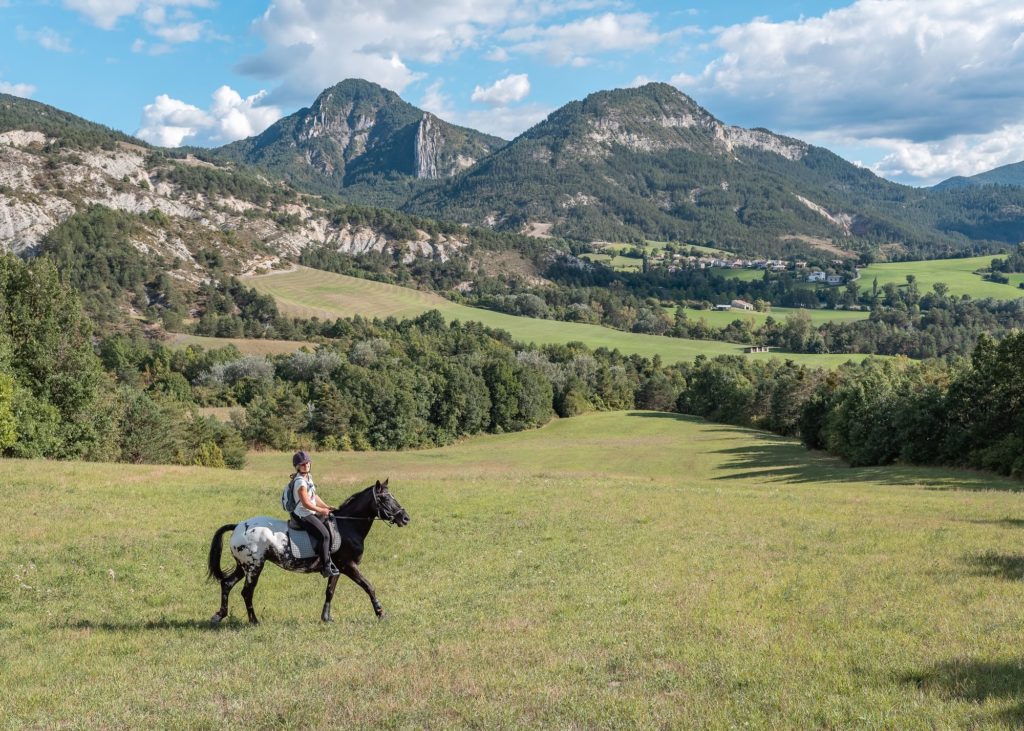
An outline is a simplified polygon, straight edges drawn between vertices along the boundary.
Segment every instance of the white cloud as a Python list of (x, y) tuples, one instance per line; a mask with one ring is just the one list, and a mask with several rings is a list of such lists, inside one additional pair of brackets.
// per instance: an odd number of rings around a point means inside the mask
[(419, 106), (423, 109), (430, 112), (436, 116), (446, 120), (453, 118), (455, 114), (451, 107), (451, 100), (449, 96), (442, 92), (443, 80), (437, 80), (427, 87), (421, 100)]
[(916, 184), (930, 185), (957, 175), (970, 176), (1004, 165), (1020, 162), (1024, 157), (1024, 124), (1010, 124), (986, 134), (974, 135), (954, 135), (938, 142), (917, 143), (906, 140), (879, 139), (865, 141), (879, 148), (892, 150), (870, 167), (875, 173), (891, 179), (910, 179)]
[(259, 104), (265, 97), (265, 91), (244, 98), (237, 92), (224, 84), (212, 94), (213, 102), (209, 109), (205, 110), (164, 94), (157, 96), (153, 103), (144, 107), (141, 124), (136, 136), (154, 144), (175, 148), (185, 143), (199, 145), (220, 144), (255, 135), (263, 131), (281, 116), (280, 110), (275, 106)]
[(508, 61), (510, 57), (507, 51), (504, 48), (496, 47), (484, 55), (484, 59), (496, 62), (504, 62)]
[(561, 25), (539, 27), (535, 25), (513, 28), (503, 33), (501, 38), (510, 43), (509, 47), (511, 51), (544, 56), (551, 64), (581, 66), (590, 62), (595, 54), (612, 51), (628, 51), (639, 50), (659, 43), (669, 37), (656, 31), (652, 26), (652, 16), (644, 13), (620, 14), (606, 13), (600, 16), (591, 17)]
[(94, 24), (101, 28), (112, 29), (121, 17), (134, 14), (140, 5), (140, 0), (63, 0), (64, 7), (77, 12), (85, 16)]
[(1024, 8), (1018, 0), (862, 0), (817, 17), (775, 23), (762, 19), (718, 30), (714, 43), (722, 53), (698, 74), (679, 74), (671, 80), (733, 123), (764, 125), (791, 131), (828, 130), (859, 139), (880, 138), (933, 142), (955, 134), (985, 134), (1024, 118)]
[(514, 0), (393, 0), (383, 3), (372, 0), (282, 0), (270, 4), (263, 16), (254, 22), (253, 29), (264, 40), (266, 48), (261, 54), (244, 60), (239, 66), (240, 71), (259, 77), (279, 79), (281, 86), (277, 96), (293, 100), (307, 100), (326, 88), (346, 78), (366, 78), (398, 92), (424, 76), (410, 67), (410, 63), (435, 64), (457, 56), (467, 49), (476, 48), (494, 27), (506, 21), (516, 7)]
[(223, 38), (210, 30), (207, 21), (168, 23), (168, 7), (173, 9), (173, 19), (177, 21), (191, 19), (191, 8), (212, 8), (215, 4), (214, 0), (63, 0), (64, 7), (82, 14), (95, 25), (106, 30), (112, 30), (122, 17), (138, 17), (144, 24), (148, 32), (163, 40), (164, 44), (152, 47), (149, 53), (170, 51), (169, 44), (193, 42), (203, 38), (219, 41)]
[(513, 107), (500, 107), (487, 110), (472, 110), (459, 117), (456, 123), (507, 139), (512, 139), (547, 117), (554, 109), (537, 104), (526, 104)]
[(3, 93), (26, 98), (30, 97), (35, 93), (36, 89), (34, 85), (22, 83), (13, 83), (0, 81), (0, 93)]
[(528, 95), (530, 90), (530, 83), (527, 74), (513, 74), (495, 82), (487, 88), (476, 86), (471, 96), (472, 101), (485, 103), (495, 107), (505, 107), (514, 102), (520, 101)]
[(29, 41), (37, 43), (43, 48), (47, 50), (64, 53), (68, 53), (72, 50), (70, 39), (61, 35), (56, 31), (47, 27), (42, 28), (37, 31), (29, 31), (18, 25), (16, 32), (18, 39), (22, 41)]

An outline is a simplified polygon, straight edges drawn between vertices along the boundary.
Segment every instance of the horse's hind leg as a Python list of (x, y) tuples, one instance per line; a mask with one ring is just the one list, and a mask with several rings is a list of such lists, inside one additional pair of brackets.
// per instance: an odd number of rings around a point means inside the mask
[(217, 613), (215, 613), (211, 619), (211, 624), (215, 625), (228, 616), (228, 598), (231, 591), (236, 584), (243, 578), (244, 573), (240, 565), (236, 565), (235, 571), (220, 582), (221, 588), (221, 606)]
[(254, 592), (263, 567), (263, 564), (247, 566), (245, 572), (245, 584), (241, 592), (245, 601), (249, 622), (254, 625), (259, 623), (254, 610), (252, 601)]

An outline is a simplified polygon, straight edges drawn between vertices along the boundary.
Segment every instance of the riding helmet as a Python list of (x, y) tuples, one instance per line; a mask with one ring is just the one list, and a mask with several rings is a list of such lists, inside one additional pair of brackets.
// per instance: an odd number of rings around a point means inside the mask
[(310, 457), (307, 452), (300, 450), (294, 454), (292, 459), (293, 467), (298, 467), (299, 465), (311, 462)]

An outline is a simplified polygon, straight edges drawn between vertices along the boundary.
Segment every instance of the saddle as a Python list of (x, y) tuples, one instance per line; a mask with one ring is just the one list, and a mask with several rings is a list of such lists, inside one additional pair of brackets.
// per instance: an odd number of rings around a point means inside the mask
[[(316, 549), (314, 540), (300, 523), (289, 515), (286, 534), (288, 538), (291, 555), (296, 559), (319, 558), (319, 553)], [(341, 536), (335, 519), (332, 515), (325, 523), (328, 530), (331, 549), (331, 553), (336, 552), (341, 546)]]

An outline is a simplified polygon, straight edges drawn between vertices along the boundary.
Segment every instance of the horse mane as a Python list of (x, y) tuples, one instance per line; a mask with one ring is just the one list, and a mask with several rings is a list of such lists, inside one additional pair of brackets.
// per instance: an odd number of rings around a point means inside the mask
[(337, 513), (340, 513), (358, 498), (364, 494), (367, 490), (371, 490), (376, 485), (370, 485), (370, 486), (359, 491), (353, 494), (343, 501), (336, 510)]

